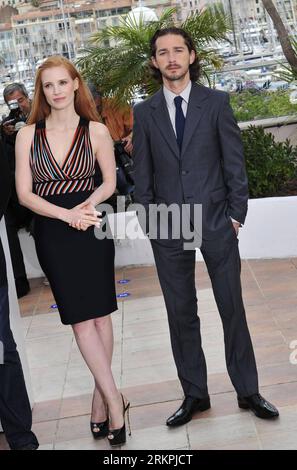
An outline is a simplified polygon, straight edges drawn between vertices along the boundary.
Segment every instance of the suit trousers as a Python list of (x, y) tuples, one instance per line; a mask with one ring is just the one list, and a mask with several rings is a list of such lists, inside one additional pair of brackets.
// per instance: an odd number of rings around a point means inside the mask
[(10, 326), (9, 315), (9, 307), (8, 290), (5, 259), (2, 244), (0, 239), (0, 340), (3, 344), (4, 348), (4, 363), (0, 365), (0, 419), (6, 438), (11, 449), (17, 449), (28, 444), (34, 444), (38, 446), (38, 442), (35, 434), (31, 431), (32, 421), (32, 414), (25, 383), (21, 362), (16, 346)]
[(7, 234), (13, 269), (14, 276), (15, 280), (27, 280), (27, 277), (25, 268), (23, 255), (21, 247), (18, 233), (19, 227), (19, 223), (15, 213), (13, 209), (10, 204), (9, 204), (5, 213), (5, 219)]
[[(201, 344), (200, 321), (198, 314), (195, 280), (195, 250), (183, 250), (183, 240), (151, 240), (154, 255), (158, 274), (167, 310), (172, 350), (178, 374), (185, 396), (200, 398), (208, 395), (206, 362)], [(216, 302), (223, 325), (225, 349), (226, 366), (233, 385), (238, 395), (244, 397), (258, 392), (258, 377), (253, 348), (246, 320), (245, 310), (243, 305), (240, 276), (241, 266), (237, 237), (234, 228), (218, 241), (208, 241), (202, 242), (201, 251), (209, 273)]]

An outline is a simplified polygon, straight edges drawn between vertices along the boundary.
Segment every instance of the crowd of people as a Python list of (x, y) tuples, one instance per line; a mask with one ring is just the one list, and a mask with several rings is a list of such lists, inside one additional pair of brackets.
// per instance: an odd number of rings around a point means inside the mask
[[(25, 124), (18, 130), (10, 115), (1, 125), (3, 147), (1, 158), (10, 164), (10, 200), (3, 206), (13, 259), (19, 246), (16, 241), (18, 227), (28, 224), (34, 213), (34, 239), (39, 262), (48, 280), (57, 304), (62, 324), (71, 326), (82, 356), (94, 379), (94, 390), (91, 411), (90, 430), (95, 439), (107, 437), (111, 446), (123, 445), (126, 441), (126, 417), (129, 412), (130, 403), (117, 387), (112, 372), (113, 335), (111, 315), (117, 308), (114, 274), (114, 244), (112, 238), (96, 238), (94, 228), (100, 228), (102, 215), (95, 209), (99, 204), (109, 199), (116, 191), (116, 164), (113, 140), (123, 142), (127, 152), (132, 152), (134, 163), (134, 199), (146, 209), (148, 222), (150, 204), (202, 204), (202, 244), (200, 248), (208, 270), (224, 331), (227, 370), (237, 394), (237, 404), (240, 408), (249, 409), (259, 418), (269, 419), (278, 417), (278, 409), (259, 394), (257, 368), (243, 304), (240, 277), (240, 261), (237, 236), (247, 214), (248, 186), (240, 133), (226, 94), (197, 84), (200, 72), (200, 65), (192, 38), (183, 29), (172, 27), (156, 31), (150, 42), (152, 72), (160, 84), (160, 91), (134, 108), (133, 130), (130, 110), (123, 110), (121, 117), (111, 99), (104, 101), (97, 90), (88, 87), (72, 63), (61, 56), (53, 56), (43, 62), (36, 74), (34, 99), (31, 103), (22, 85), (14, 84), (5, 93), (5, 103), (17, 102)], [(173, 355), (184, 396), (182, 404), (166, 421), (170, 429), (189, 422), (196, 412), (203, 412), (211, 406), (207, 383), (207, 372), (201, 341), (195, 282), (195, 248), (185, 251), (182, 236), (177, 239), (172, 236), (170, 223), (166, 240), (158, 233), (151, 241), (158, 274), (167, 310)], [(38, 448), (36, 436), (30, 430), (30, 414), (24, 386), (12, 388), (11, 404), (0, 385), (0, 417), (11, 448)], [(0, 321), (0, 338), (4, 344), (4, 364), (0, 366), (6, 385), (21, 376), (13, 366), (17, 358), (8, 320), (7, 280), (4, 273), (1, 278)], [(20, 252), (17, 262), (13, 260), (15, 280), (23, 279), (24, 284), (22, 293), (29, 289)], [(9, 205), (19, 206), (22, 218), (7, 217)], [(99, 169), (100, 177), (95, 184), (95, 165)], [(15, 407), (13, 418), (7, 416), (6, 411)], [(143, 227), (149, 237), (151, 226)], [(10, 431), (13, 419), (15, 434)], [(26, 399), (21, 406), (20, 395)]]

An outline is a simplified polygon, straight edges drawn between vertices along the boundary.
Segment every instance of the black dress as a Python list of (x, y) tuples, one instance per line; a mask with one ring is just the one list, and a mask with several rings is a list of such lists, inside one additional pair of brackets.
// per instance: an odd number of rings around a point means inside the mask
[[(42, 268), (49, 281), (60, 315), (63, 324), (72, 324), (107, 315), (117, 309), (114, 273), (114, 242), (110, 239), (96, 239), (93, 226), (84, 231), (79, 231), (71, 227), (66, 223), (57, 219), (36, 215), (35, 220), (34, 235), (37, 255)], [(46, 135), (45, 121), (37, 122), (35, 133), (30, 152), (30, 163), (33, 177), (34, 191), (37, 195), (58, 206), (70, 209), (86, 200), (93, 191), (94, 185), (94, 158), (89, 133), (89, 123), (81, 117), (72, 142), (62, 166), (57, 163), (51, 151)]]

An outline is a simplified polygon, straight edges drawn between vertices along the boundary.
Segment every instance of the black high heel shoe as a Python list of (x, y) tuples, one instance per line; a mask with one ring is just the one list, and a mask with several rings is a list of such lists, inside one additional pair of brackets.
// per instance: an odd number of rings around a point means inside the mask
[(121, 429), (109, 430), (108, 439), (111, 446), (117, 446), (125, 444), (126, 440), (126, 434), (125, 417), (127, 411), (127, 416), (129, 431), (129, 436), (131, 436), (131, 430), (130, 419), (129, 414), (130, 402), (125, 403), (123, 395), (121, 394), (123, 405), (123, 415), (124, 423)]
[(109, 433), (109, 429), (108, 425), (109, 423), (108, 418), (106, 421), (102, 422), (97, 422), (99, 423), (94, 422), (90, 422), (90, 428), (94, 439), (97, 439), (106, 437)]

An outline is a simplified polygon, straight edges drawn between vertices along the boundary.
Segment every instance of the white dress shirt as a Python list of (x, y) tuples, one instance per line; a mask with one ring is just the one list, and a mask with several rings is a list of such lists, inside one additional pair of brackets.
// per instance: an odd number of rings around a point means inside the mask
[(185, 117), (186, 117), (189, 99), (190, 91), (191, 91), (192, 83), (190, 80), (189, 82), (185, 89), (180, 93), (178, 95), (169, 90), (164, 84), (163, 86), (163, 90), (168, 110), (170, 118), (175, 134), (176, 135), (175, 123), (175, 119), (176, 109), (174, 99), (176, 96), (180, 96), (183, 98), (182, 105), (182, 109)]

